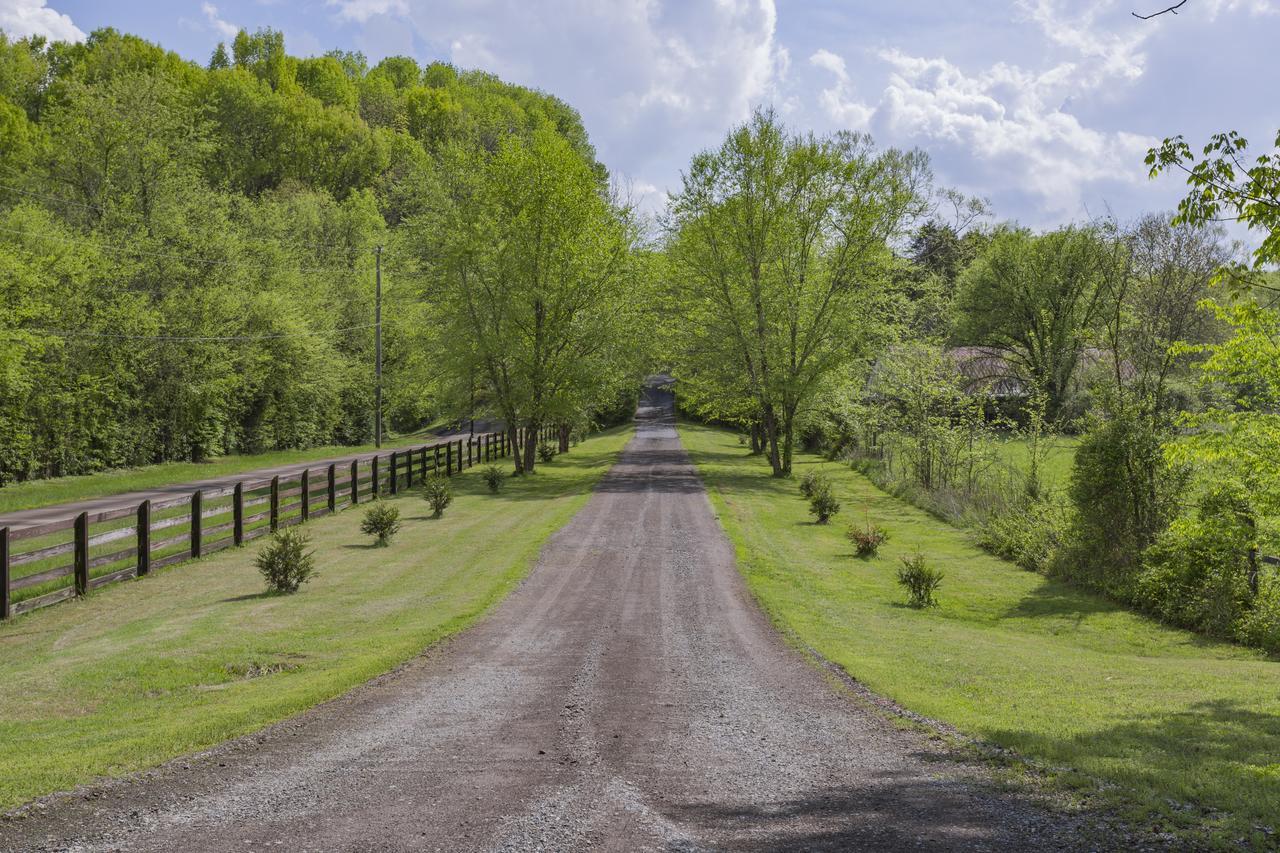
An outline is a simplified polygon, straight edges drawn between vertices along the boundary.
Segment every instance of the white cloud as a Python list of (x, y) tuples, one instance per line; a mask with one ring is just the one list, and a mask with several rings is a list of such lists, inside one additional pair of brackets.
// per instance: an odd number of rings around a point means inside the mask
[(232, 38), (239, 32), (240, 27), (225, 20), (220, 17), (218, 7), (211, 3), (207, 2), (202, 4), (202, 11), (211, 26), (218, 34), (224, 38)]
[[(777, 11), (774, 0), (615, 0), (607, 3), (582, 0), (369, 0), (327, 0), (340, 19), (363, 22), (365, 36), (390, 25), (416, 37), (419, 57), (443, 56), (461, 67), (482, 68), (514, 83), (535, 86), (558, 96), (581, 111), (602, 160), (654, 185), (669, 184), (695, 150), (717, 144), (729, 125), (744, 120), (754, 105), (778, 100), (778, 84), (786, 75), (790, 57), (776, 42)], [(359, 43), (374, 62), (380, 57), (374, 38), (361, 38)]]
[(1246, 12), (1249, 16), (1256, 16), (1280, 14), (1280, 8), (1274, 0), (1208, 0), (1209, 20), (1214, 20), (1224, 13)]
[[(1016, 5), (1028, 19), (1036, 23), (1051, 42), (1067, 49), (1083, 61), (1070, 63), (1069, 71), (1078, 85), (1093, 87), (1103, 80), (1117, 78), (1133, 80), (1141, 76), (1145, 67), (1146, 57), (1140, 47), (1154, 31), (1151, 27), (1132, 26), (1131, 21), (1124, 21), (1122, 26), (1115, 25), (1115, 0), (1096, 0), (1084, 3), (1075, 2), (1065, 3), (1060, 0), (1016, 0)], [(1105, 26), (1098, 25), (1098, 18), (1104, 14), (1107, 19)]]
[(872, 108), (858, 101), (854, 95), (845, 60), (825, 49), (820, 49), (810, 56), (810, 64), (828, 72), (835, 78), (834, 84), (822, 90), (819, 96), (819, 103), (825, 113), (842, 129), (863, 129), (874, 112)]
[(972, 175), (991, 187), (1018, 188), (1040, 196), (1044, 209), (1073, 216), (1078, 213), (1086, 187), (1097, 181), (1143, 182), (1142, 156), (1157, 140), (1127, 132), (1108, 132), (1086, 127), (1077, 118), (1059, 107), (1064, 82), (1061, 66), (1039, 75), (1002, 62), (971, 76), (944, 59), (915, 58), (894, 50), (880, 54), (893, 69), (873, 121), (895, 138), (929, 141), (931, 148), (957, 147), (969, 158)]
[(73, 24), (71, 17), (46, 6), (46, 0), (3, 0), (0, 4), (0, 29), (10, 36), (15, 38), (33, 35), (43, 36), (53, 41), (83, 41), (87, 35)]
[(376, 16), (385, 15), (407, 15), (409, 11), (407, 0), (326, 0), (326, 6), (337, 8), (340, 20), (363, 23)]

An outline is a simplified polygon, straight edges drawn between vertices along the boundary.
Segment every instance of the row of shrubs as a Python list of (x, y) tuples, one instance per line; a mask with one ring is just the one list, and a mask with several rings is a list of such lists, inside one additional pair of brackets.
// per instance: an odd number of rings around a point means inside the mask
[[(314, 551), (308, 549), (310, 539), (300, 528), (292, 527), (276, 532), (256, 554), (255, 563), (271, 591), (283, 594), (295, 593), (315, 575)], [(387, 501), (375, 500), (366, 509), (360, 525), (361, 532), (374, 538), (375, 547), (387, 547), (401, 528), (400, 508)], [(454, 499), (450, 479), (440, 475), (433, 475), (425, 480), (418, 491), (431, 508), (433, 520), (441, 518)], [(481, 470), (481, 478), (491, 493), (499, 493), (507, 476), (499, 466), (490, 465)], [(540, 461), (550, 463), (558, 453), (552, 444), (541, 444), (538, 449)]]
[[(898, 583), (907, 591), (909, 605), (918, 608), (937, 607), (936, 593), (944, 576), (941, 571), (930, 565), (922, 553), (918, 552), (911, 556), (903, 556), (897, 574)], [(818, 524), (826, 525), (841, 509), (829, 476), (818, 470), (811, 470), (802, 477), (799, 486), (800, 494), (810, 503), (810, 513)], [(880, 547), (889, 539), (889, 532), (871, 521), (869, 514), (864, 525), (850, 524), (846, 531), (846, 536), (854, 547), (857, 557), (867, 559), (876, 556)]]
[(1155, 483), (1162, 502), (1154, 513), (1158, 532), (1144, 539), (1124, 527), (1125, 514), (1116, 507), (1130, 496), (1114, 484), (1117, 453), (1108, 445), (1123, 443), (1104, 428), (1087, 435), (1078, 449), (1071, 479), (1063, 493), (1034, 493), (1029, 489), (988, 489), (971, 496), (946, 488), (926, 489), (918, 483), (892, 475), (874, 457), (854, 456), (849, 462), (881, 488), (971, 532), (980, 547), (1019, 566), (1098, 593), (1168, 623), (1276, 653), (1280, 652), (1280, 571), (1259, 564), (1254, 549), (1257, 535), (1230, 484), (1214, 485), (1193, 496), (1193, 509), (1174, 518), (1174, 510), (1191, 489), (1186, 483)]

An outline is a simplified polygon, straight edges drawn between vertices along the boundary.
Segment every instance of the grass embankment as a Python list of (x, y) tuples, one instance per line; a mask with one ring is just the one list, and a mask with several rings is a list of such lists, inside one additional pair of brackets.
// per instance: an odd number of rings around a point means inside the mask
[[(1019, 569), (974, 547), (965, 533), (884, 492), (847, 467), (808, 454), (796, 458), (796, 478), (819, 466), (831, 476), (844, 509), (828, 527), (813, 525), (794, 481), (774, 480), (759, 460), (747, 456), (730, 432), (683, 424), (680, 433), (707, 485), (750, 588), (780, 627), (876, 691), (919, 713), (950, 723), (967, 734), (1007, 747), (1049, 769), (1047, 779), (1147, 822), (1196, 833), (1199, 825), (1218, 840), (1242, 839), (1259, 847), (1275, 843), (1255, 826), (1280, 829), (1280, 663), (1256, 652), (1158, 625), (1107, 601)], [(895, 577), (900, 557), (918, 550), (945, 572), (938, 609), (910, 610)], [(863, 523), (866, 512), (892, 535), (876, 559), (857, 560), (842, 532), (849, 522)]]
[[(157, 488), (170, 485), (231, 476), (260, 469), (372, 453), (375, 449), (373, 444), (358, 446), (330, 446), (252, 454), (234, 454), (212, 458), (204, 462), (171, 462), (133, 468), (113, 469), (92, 474), (35, 480), (7, 485), (0, 489), (0, 514)], [(434, 442), (437, 437), (428, 431), (386, 439), (382, 449), (386, 451)]]
[(531, 477), (507, 480), (500, 495), (488, 495), (476, 468), (454, 479), (455, 501), (441, 520), (429, 520), (429, 508), (415, 492), (390, 500), (400, 508), (404, 527), (389, 548), (373, 548), (359, 531), (360, 507), (306, 525), (315, 550), (319, 575), (294, 596), (268, 596), (253, 564), (257, 544), (172, 568), (142, 580), (105, 587), (86, 599), (35, 612), (0, 627), (0, 810), (105, 775), (119, 775), (250, 732), (337, 695), (409, 659), (434, 642), (467, 626), (509, 591), (530, 568), (543, 542), (580, 508), (631, 433), (621, 427), (584, 442)]

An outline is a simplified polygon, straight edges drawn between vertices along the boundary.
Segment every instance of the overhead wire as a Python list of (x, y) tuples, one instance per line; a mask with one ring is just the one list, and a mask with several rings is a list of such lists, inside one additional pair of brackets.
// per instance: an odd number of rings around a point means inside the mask
[(247, 342), (328, 335), (373, 328), (377, 323), (368, 323), (354, 326), (294, 333), (276, 333), (264, 335), (225, 335), (203, 336), (161, 335), (137, 335), (106, 333), (88, 333), (55, 329), (29, 328), (2, 330), (0, 332), (11, 335), (15, 333), (40, 334), (69, 339), (101, 339), (169, 342)]
[[(46, 239), (67, 244), (75, 244), (84, 245), (118, 255), (138, 255), (187, 262), (212, 267), (237, 266), (239, 262), (230, 260), (201, 258), (170, 252), (121, 247), (86, 238), (34, 233), (29, 230), (0, 226), (0, 232), (4, 232), (36, 239)], [(336, 273), (351, 274), (354, 270), (343, 267), (282, 267), (282, 269), (303, 274), (328, 273)]]

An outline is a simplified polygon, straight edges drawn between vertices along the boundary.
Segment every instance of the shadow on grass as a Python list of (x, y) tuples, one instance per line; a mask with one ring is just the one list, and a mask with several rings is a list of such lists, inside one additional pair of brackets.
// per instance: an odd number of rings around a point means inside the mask
[(1028, 618), (1069, 616), (1081, 619), (1090, 615), (1105, 613), (1133, 612), (1102, 597), (1069, 587), (1059, 582), (1047, 580), (1038, 585), (1014, 605), (1000, 614), (1000, 618)]
[(1136, 715), (1116, 725), (1061, 738), (1017, 730), (996, 730), (989, 737), (1024, 753), (1046, 756), (1052, 763), (1075, 767), (1083, 755), (1105, 764), (1124, 763), (1131, 788), (1137, 783), (1149, 786), (1156, 793), (1155, 808), (1180, 822), (1195, 823), (1204, 818), (1221, 818), (1229, 816), (1206, 814), (1212, 810), (1223, 810), (1246, 826), (1265, 825), (1274, 832), (1280, 832), (1280, 713), (1262, 713), (1230, 700), (1202, 701), (1180, 710)]
[(253, 593), (222, 599), (220, 603), (233, 603), (257, 600), (278, 597), (284, 594), (271, 590), (265, 590), (257, 593)]
[(354, 544), (356, 543), (347, 544), (340, 546), (344, 549), (353, 550), (373, 550), (380, 546), (372, 542), (370, 543), (366, 543)]

